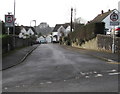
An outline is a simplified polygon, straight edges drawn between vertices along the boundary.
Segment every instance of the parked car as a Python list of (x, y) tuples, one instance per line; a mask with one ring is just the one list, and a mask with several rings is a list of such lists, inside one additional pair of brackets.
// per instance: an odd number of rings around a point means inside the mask
[(120, 37), (120, 27), (118, 27), (114, 30), (118, 33), (117, 34), (116, 36)]
[(115, 34), (115, 35), (120, 37), (120, 27), (116, 27), (115, 29), (106, 29), (106, 35), (111, 35)]
[(40, 40), (40, 44), (46, 44), (48, 42), (44, 39), (42, 40)]
[(111, 35), (111, 29), (105, 29), (106, 35)]

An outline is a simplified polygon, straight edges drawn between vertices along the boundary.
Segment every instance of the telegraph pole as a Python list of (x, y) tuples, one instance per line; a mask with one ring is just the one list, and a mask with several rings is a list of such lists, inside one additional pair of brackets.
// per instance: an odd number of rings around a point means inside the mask
[(71, 27), (70, 31), (72, 32), (72, 25), (73, 27), (72, 23), (73, 24), (72, 20), (73, 16), (73, 8), (71, 8)]
[(76, 24), (76, 7), (74, 10), (74, 30), (75, 32)]

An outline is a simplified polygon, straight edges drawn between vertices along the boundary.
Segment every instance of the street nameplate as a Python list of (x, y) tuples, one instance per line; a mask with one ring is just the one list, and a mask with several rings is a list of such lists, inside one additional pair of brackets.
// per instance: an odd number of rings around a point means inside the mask
[(120, 23), (117, 21), (118, 22), (114, 22), (110, 21), (110, 25), (113, 26), (118, 26)]

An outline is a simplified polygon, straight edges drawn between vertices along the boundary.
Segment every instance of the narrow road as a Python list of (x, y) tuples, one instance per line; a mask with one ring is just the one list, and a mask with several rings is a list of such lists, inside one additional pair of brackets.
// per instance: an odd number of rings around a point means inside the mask
[(3, 71), (3, 92), (118, 92), (118, 75), (119, 77), (118, 69), (118, 65), (112, 64), (108, 64), (107, 62), (92, 56), (88, 55), (82, 50), (78, 52), (71, 49), (68, 49), (64, 47), (57, 44), (42, 44), (28, 56), (24, 62), (12, 68)]

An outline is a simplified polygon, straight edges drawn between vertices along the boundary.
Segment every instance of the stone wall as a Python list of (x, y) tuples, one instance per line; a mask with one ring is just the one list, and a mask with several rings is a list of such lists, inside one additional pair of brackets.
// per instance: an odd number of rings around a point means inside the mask
[[(97, 40), (98, 48), (102, 50), (110, 51), (111, 53), (112, 49), (113, 37), (112, 36), (102, 35), (97, 35)], [(120, 37), (115, 37), (115, 51), (116, 53), (120, 53)]]
[[(78, 41), (77, 40), (73, 43), (72, 41), (72, 46), (75, 47), (87, 49), (96, 50), (101, 51), (112, 52), (112, 44), (113, 40), (112, 36), (102, 35), (99, 34), (95, 37), (97, 38), (93, 38), (92, 40), (87, 41), (83, 44), (80, 46)], [(115, 37), (115, 51), (116, 53), (120, 53), (120, 37)]]

